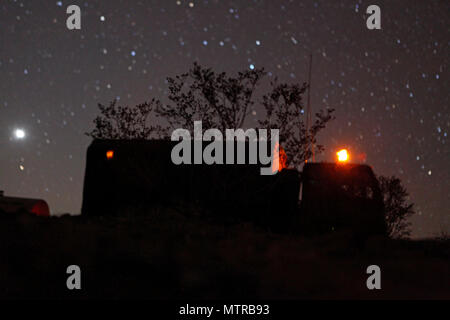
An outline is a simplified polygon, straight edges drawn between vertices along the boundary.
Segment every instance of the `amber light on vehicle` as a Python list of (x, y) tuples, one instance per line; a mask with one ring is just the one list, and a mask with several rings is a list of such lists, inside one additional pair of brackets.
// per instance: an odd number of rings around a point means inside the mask
[(349, 155), (347, 150), (346, 149), (342, 149), (340, 150), (336, 153), (337, 155), (338, 162), (347, 162), (349, 159)]
[(110, 160), (114, 158), (114, 151), (110, 150), (109, 149), (106, 153), (106, 157), (109, 161)]

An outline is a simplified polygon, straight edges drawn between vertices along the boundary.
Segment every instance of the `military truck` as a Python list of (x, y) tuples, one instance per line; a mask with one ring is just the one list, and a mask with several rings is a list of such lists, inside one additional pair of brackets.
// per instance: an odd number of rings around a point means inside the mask
[[(276, 174), (267, 176), (259, 174), (262, 164), (208, 165), (204, 164), (176, 165), (171, 161), (171, 151), (176, 142), (164, 140), (94, 140), (88, 149), (83, 194), (82, 215), (88, 216), (119, 215), (130, 210), (145, 212), (156, 206), (165, 206), (185, 211), (189, 208), (199, 211), (208, 211), (213, 217), (225, 217), (248, 220), (277, 228), (288, 225), (297, 217), (301, 224), (301, 229), (313, 232), (324, 232), (342, 229), (350, 229), (368, 233), (386, 233), (386, 227), (383, 212), (383, 203), (377, 180), (370, 166), (347, 163), (306, 163), (301, 174), (296, 170), (285, 168)], [(301, 187), (301, 199), (299, 207), (300, 185)]]
[[(87, 150), (86, 168), (83, 193), (82, 216), (116, 215), (139, 208), (143, 213), (155, 206), (168, 206), (186, 211), (187, 207), (199, 211), (206, 211), (215, 216), (234, 218), (266, 223), (276, 216), (278, 221), (284, 216), (293, 214), (297, 208), (300, 183), (298, 171), (286, 169), (273, 175), (261, 175), (260, 170), (262, 164), (211, 164), (174, 164), (171, 159), (171, 151), (176, 142), (164, 140), (94, 140)], [(246, 145), (247, 155), (248, 160), (248, 145)]]

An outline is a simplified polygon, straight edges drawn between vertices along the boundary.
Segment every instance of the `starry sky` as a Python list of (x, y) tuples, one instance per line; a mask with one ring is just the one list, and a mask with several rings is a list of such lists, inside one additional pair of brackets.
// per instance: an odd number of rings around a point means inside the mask
[[(344, 145), (357, 158), (371, 165), (377, 174), (398, 176), (407, 188), (418, 212), (412, 219), (413, 237), (427, 237), (450, 231), (450, 140), (449, 79), (450, 1), (441, 0), (420, 1), (398, 0), (383, 1), (343, 0), (292, 1), (284, 0), (190, 0), (128, 1), (123, 0), (83, 1), (29, 1), (1, 0), (0, 8), (0, 188), (8, 195), (44, 198), (48, 201), (53, 214), (80, 212), (86, 149), (91, 139), (83, 134), (92, 128), (92, 120), (97, 114), (97, 103), (106, 103), (117, 98), (121, 104), (133, 105), (155, 97), (167, 102), (167, 77), (187, 71), (194, 61), (219, 71), (235, 73), (241, 70), (264, 67), (268, 73), (268, 81), (276, 75), (281, 82), (307, 82), (309, 53), (313, 55), (311, 103), (313, 111), (329, 106), (336, 109), (336, 118), (320, 135), (319, 140), (327, 149), (316, 161), (333, 161), (336, 150)], [(68, 30), (66, 26), (66, 7), (74, 3), (82, 9), (81, 30)], [(367, 30), (365, 8), (376, 3), (381, 9), (381, 30)], [(20, 140), (17, 129), (22, 129), (25, 136)]]

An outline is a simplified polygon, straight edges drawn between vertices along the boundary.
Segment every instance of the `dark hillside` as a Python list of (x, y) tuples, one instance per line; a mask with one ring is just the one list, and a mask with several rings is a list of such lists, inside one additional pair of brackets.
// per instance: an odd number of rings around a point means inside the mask
[[(144, 216), (135, 217), (131, 211), (127, 217), (99, 217), (91, 218), (77, 217), (43, 218), (25, 215), (1, 215), (0, 232), (0, 298), (141, 298), (162, 299), (185, 298), (229, 298), (320, 299), (324, 298), (341, 299), (349, 298), (364, 299), (427, 299), (431, 298), (450, 299), (450, 277), (449, 272), (450, 242), (446, 241), (396, 241), (377, 237), (369, 238), (364, 245), (358, 244), (350, 234), (338, 233), (308, 238), (298, 235), (281, 235), (257, 228), (250, 224), (217, 225), (195, 216), (189, 218), (167, 209), (156, 209)], [(73, 264), (79, 265), (82, 271), (82, 290), (75, 292), (66, 289), (66, 267)], [(382, 289), (370, 291), (366, 288), (366, 267), (372, 264), (380, 265), (382, 272)]]

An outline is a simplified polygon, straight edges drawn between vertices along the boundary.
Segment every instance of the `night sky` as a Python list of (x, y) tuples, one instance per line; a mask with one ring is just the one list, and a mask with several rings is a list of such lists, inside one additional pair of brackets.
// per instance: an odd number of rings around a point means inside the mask
[[(449, 81), (450, 1), (386, 1), (330, 0), (316, 1), (178, 0), (144, 1), (23, 1), (1, 0), (0, 8), (0, 188), (8, 195), (44, 198), (48, 201), (53, 213), (80, 213), (86, 149), (91, 139), (83, 134), (92, 128), (92, 121), (97, 113), (97, 103), (107, 103), (116, 98), (123, 104), (133, 105), (155, 97), (167, 102), (166, 78), (187, 71), (194, 61), (219, 71), (234, 73), (241, 70), (264, 67), (269, 73), (268, 80), (276, 75), (282, 82), (307, 82), (309, 53), (313, 53), (312, 95), (311, 99), (313, 110), (328, 107), (336, 108), (336, 119), (321, 133), (319, 140), (326, 148), (326, 152), (315, 160), (333, 160), (337, 148), (346, 146), (355, 158), (364, 158), (377, 174), (399, 176), (411, 194), (417, 213), (412, 220), (414, 237), (432, 236), (450, 230), (450, 148)], [(72, 4), (79, 5), (82, 13), (81, 30), (68, 30), (66, 26), (66, 8)], [(380, 5), (382, 30), (367, 30), (365, 9), (372, 4)], [(24, 130), (25, 137), (19, 140), (16, 135), (18, 128)]]

